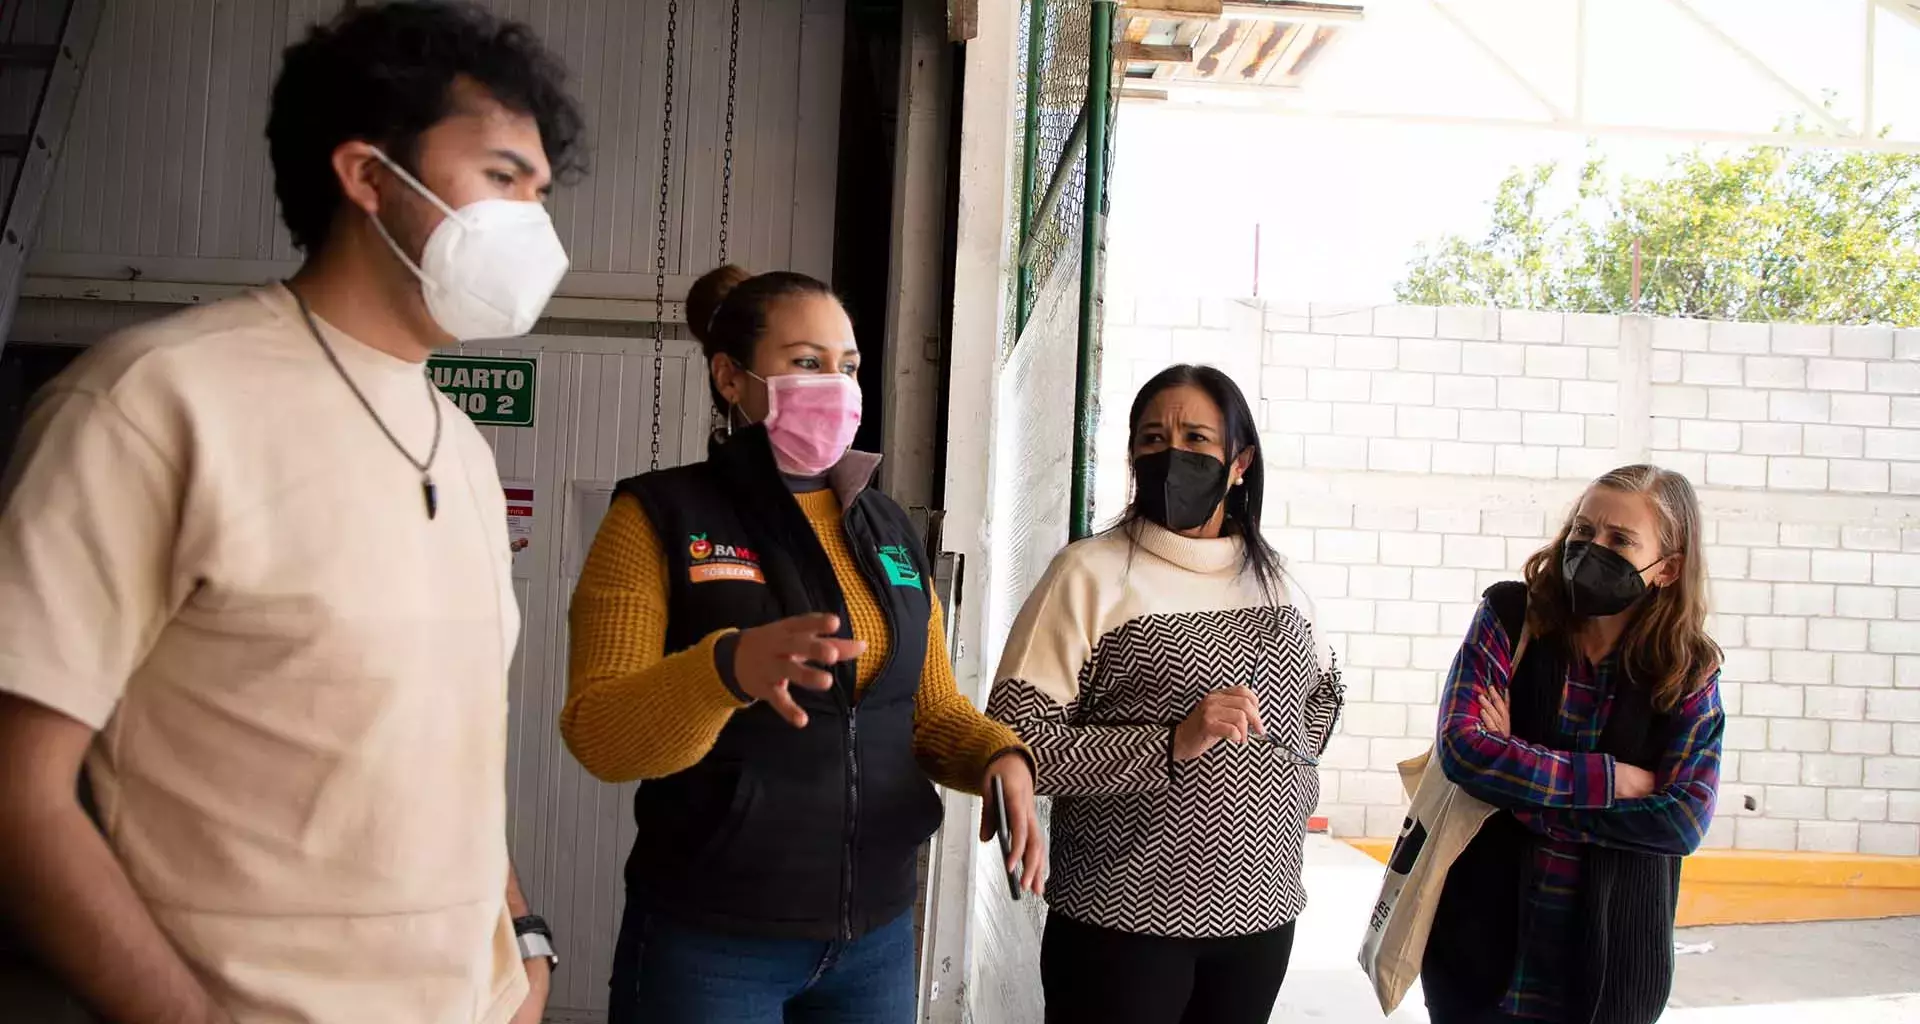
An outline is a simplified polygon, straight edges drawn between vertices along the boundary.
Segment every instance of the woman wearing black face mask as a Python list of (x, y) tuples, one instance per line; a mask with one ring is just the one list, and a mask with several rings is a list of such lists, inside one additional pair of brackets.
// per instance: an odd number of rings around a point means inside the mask
[(1018, 617), (1003, 657), (988, 712), (1015, 727), (1036, 754), (1038, 792), (1057, 796), (1052, 817), (1053, 859), (1041, 969), (1049, 1024), (1265, 1024), (1286, 972), (1296, 917), (1305, 903), (1300, 874), (1306, 818), (1318, 800), (1317, 760), (1342, 706), (1337, 671), (1321, 666), (1309, 623), (1290, 597), (1280, 559), (1260, 535), (1263, 474), (1253, 420), (1240, 390), (1218, 369), (1177, 365), (1154, 378), (1137, 396), (1129, 417), (1135, 500), (1118, 527), (1059, 554)]
[(1651, 1024), (1663, 1010), (1672, 982), (1672, 934), (1681, 858), (1698, 847), (1713, 813), (1724, 720), (1717, 687), (1721, 650), (1703, 631), (1707, 612), (1698, 502), (1687, 479), (1673, 472), (1639, 464), (1613, 471), (1591, 485), (1553, 543), (1527, 560), (1525, 580), (1491, 587), (1451, 671), (1435, 749), (1449, 779), (1498, 809), (1448, 873), (1421, 969), (1424, 990), (1433, 1024), (1474, 1024), (1516, 1020), (1596, 1024)]

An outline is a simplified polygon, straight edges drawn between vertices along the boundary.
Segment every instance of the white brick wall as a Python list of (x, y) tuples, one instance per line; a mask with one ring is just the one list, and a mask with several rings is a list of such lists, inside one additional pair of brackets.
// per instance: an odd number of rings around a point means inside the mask
[[(1110, 516), (1126, 499), (1123, 416), (1136, 388), (1171, 360), (1211, 357), (1238, 380), (1261, 418), (1268, 473), (1266, 525), (1346, 668), (1349, 710), (1325, 759), (1323, 811), (1339, 834), (1395, 835), (1403, 806), (1394, 764), (1429, 744), (1442, 686), (1481, 589), (1517, 575), (1521, 560), (1547, 542), (1585, 481), (1620, 463), (1649, 458), (1687, 473), (1702, 493), (1715, 636), (1725, 648), (1726, 792), (1755, 796), (1757, 812), (1723, 809), (1713, 846), (1920, 854), (1920, 333), (1875, 329), (1654, 320), (1651, 353), (1622, 362), (1619, 347), (1634, 336), (1617, 317), (1466, 309), (1311, 307), (1307, 316), (1269, 314), (1266, 331), (1225, 320), (1210, 326), (1201, 303), (1141, 300), (1131, 324), (1110, 326), (1104, 341), (1099, 513)], [(1622, 437), (1649, 438), (1648, 451), (1620, 450)], [(1634, 414), (1650, 417), (1639, 433), (1620, 428)]]
[[(1655, 359), (1653, 415), (1679, 420), (1678, 429), (1657, 429), (1658, 457), (1679, 466), (1688, 454), (1705, 454), (1706, 483), (1717, 486), (1880, 494), (1920, 494), (1920, 430), (1893, 420), (1894, 403), (1920, 393), (1920, 362), (1895, 357), (1890, 330), (1808, 328), (1798, 325), (1708, 325), (1704, 347), (1695, 328), (1660, 325), (1654, 330), (1655, 348), (1679, 350), (1678, 384), (1659, 383), (1671, 374), (1671, 360)], [(1718, 427), (1738, 424), (1738, 435)]]

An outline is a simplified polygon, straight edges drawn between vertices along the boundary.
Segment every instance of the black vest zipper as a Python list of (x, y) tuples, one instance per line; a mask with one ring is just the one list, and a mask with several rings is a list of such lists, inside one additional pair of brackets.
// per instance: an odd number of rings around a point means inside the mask
[(855, 888), (855, 855), (859, 816), (859, 757), (858, 750), (857, 709), (850, 705), (846, 719), (846, 741), (849, 753), (848, 817), (843, 855), (842, 937), (845, 942), (853, 941), (853, 903)]
[[(831, 667), (836, 680), (833, 691), (845, 714), (846, 725), (842, 735), (845, 746), (846, 807), (843, 831), (839, 932), (845, 942), (853, 939), (852, 914), (855, 881), (854, 854), (858, 816), (859, 774), (856, 715), (858, 699), (857, 662), (850, 667), (844, 663)], [(802, 593), (808, 608), (830, 609), (840, 617), (846, 635), (852, 637), (851, 616), (843, 591), (821, 541), (789, 491), (788, 496), (793, 514), (786, 524), (790, 532), (787, 542), (796, 553), (805, 550), (808, 544), (819, 556), (814, 570), (798, 567)], [(810, 576), (823, 569), (826, 579), (816, 583)]]
[[(858, 693), (856, 689), (849, 694), (846, 733), (849, 756), (849, 815), (843, 854), (845, 897), (843, 904), (843, 938), (850, 943), (853, 939), (853, 900), (856, 878), (856, 856), (859, 815), (859, 755), (857, 721)], [(890, 640), (887, 659), (875, 676), (876, 681), (886, 678), (890, 672), (899, 647), (900, 625), (892, 597), (872, 570), (869, 561), (873, 538), (856, 526), (853, 507), (843, 512), (843, 529), (849, 542), (850, 555), (886, 620)]]

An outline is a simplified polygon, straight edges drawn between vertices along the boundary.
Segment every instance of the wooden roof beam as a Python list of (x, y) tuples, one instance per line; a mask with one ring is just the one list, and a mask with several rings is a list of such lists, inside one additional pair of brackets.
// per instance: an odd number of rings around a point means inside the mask
[(1218, 19), (1223, 13), (1223, 0), (1145, 0), (1145, 2), (1128, 2), (1123, 4), (1122, 13), (1127, 16), (1136, 18), (1181, 20), (1190, 19)]
[(1364, 7), (1358, 4), (1319, 2), (1307, 0), (1277, 0), (1232, 2), (1223, 3), (1223, 16), (1244, 20), (1266, 20), (1315, 25), (1328, 24), (1349, 24), (1364, 21)]
[(1190, 64), (1194, 57), (1194, 51), (1192, 45), (1172, 44), (1152, 44), (1133, 42), (1122, 43), (1119, 53), (1120, 61), (1125, 62), (1179, 64)]
[(1303, 24), (1348, 24), (1364, 20), (1364, 8), (1357, 4), (1321, 2), (1316, 0), (1185, 0), (1143, 0), (1143, 2), (1124, 4), (1123, 13), (1129, 17), (1184, 20), (1189, 19), (1222, 19), (1289, 22)]

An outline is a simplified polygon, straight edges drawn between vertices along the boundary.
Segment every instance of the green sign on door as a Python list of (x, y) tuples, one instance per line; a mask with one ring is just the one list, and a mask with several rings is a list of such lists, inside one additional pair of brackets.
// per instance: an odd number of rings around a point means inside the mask
[(427, 368), (433, 384), (478, 425), (526, 427), (534, 423), (536, 361), (531, 359), (447, 356), (430, 358)]

